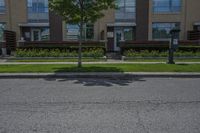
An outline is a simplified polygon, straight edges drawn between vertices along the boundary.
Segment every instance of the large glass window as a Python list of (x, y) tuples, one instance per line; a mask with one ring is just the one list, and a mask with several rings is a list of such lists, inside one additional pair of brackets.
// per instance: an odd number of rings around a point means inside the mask
[(0, 23), (0, 41), (3, 41), (3, 32), (5, 28), (5, 24), (4, 23)]
[(49, 28), (42, 28), (41, 31), (41, 39), (42, 41), (46, 41), (50, 39), (50, 33)]
[(133, 28), (124, 28), (124, 40), (134, 40), (134, 37), (133, 39), (134, 35)]
[(69, 40), (78, 40), (79, 36), (79, 26), (74, 24), (67, 24), (66, 27), (66, 34), (67, 32), (66, 39)]
[(94, 39), (94, 25), (92, 24), (87, 24), (86, 27), (86, 32), (85, 30), (86, 38), (86, 39), (90, 40)]
[(25, 37), (25, 40), (29, 40), (30, 38), (31, 37), (31, 41), (45, 41), (49, 40), (49, 36), (50, 38), (49, 33), (49, 28), (47, 27), (42, 27), (40, 28), (31, 28), (31, 36), (29, 35), (30, 33), (24, 33)]
[[(78, 40), (80, 35), (80, 29), (78, 25), (74, 24), (66, 24), (66, 39), (69, 40)], [(94, 25), (92, 24), (85, 24), (83, 30), (83, 39), (86, 40), (90, 40), (94, 39)]]
[(163, 13), (176, 12), (180, 12), (181, 10), (181, 4), (182, 4), (181, 0), (153, 0), (153, 12), (156, 13)]
[(0, 13), (4, 13), (5, 11), (5, 0), (0, 0)]
[(199, 31), (200, 31), (200, 25), (194, 25), (193, 28), (194, 30)]
[(124, 22), (129, 21), (134, 21), (136, 17), (136, 1), (134, 0), (117, 0), (116, 3), (117, 1), (118, 9), (116, 10), (115, 17), (116, 21), (121, 21), (123, 22), (126, 21)]
[(28, 0), (28, 12), (31, 13), (47, 13), (48, 11), (48, 0)]
[(48, 11), (48, 0), (28, 0), (27, 4), (28, 10), (28, 16), (29, 22), (43, 22), (48, 21), (49, 14), (48, 13), (49, 9)]
[(170, 30), (174, 29), (175, 28), (180, 28), (180, 23), (153, 23), (153, 39), (169, 39), (170, 37)]

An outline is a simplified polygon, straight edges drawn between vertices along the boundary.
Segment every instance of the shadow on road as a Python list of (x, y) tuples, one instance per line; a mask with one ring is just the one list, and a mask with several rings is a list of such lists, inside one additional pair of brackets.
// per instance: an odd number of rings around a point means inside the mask
[(131, 83), (136, 82), (143, 82), (147, 81), (138, 77), (134, 77), (136, 78), (64, 78), (58, 79), (52, 78), (44, 79), (47, 81), (51, 81), (64, 82), (71, 81), (75, 84), (80, 84), (84, 86), (96, 86), (111, 87), (115, 85), (122, 86), (127, 86)]
[[(141, 79), (141, 77), (135, 77), (123, 76), (108, 78), (103, 78), (97, 74), (97, 76), (93, 78), (90, 77), (78, 78), (71, 77), (67, 78), (58, 78), (60, 79), (50, 78), (44, 80), (51, 81), (64, 82), (71, 81), (75, 84), (80, 84), (84, 86), (99, 86), (110, 87), (114, 85), (124, 86), (128, 86), (131, 83), (140, 81), (144, 82), (146, 80)], [(87, 65), (89, 66), (84, 66), (81, 68), (75, 67), (71, 67), (55, 68), (55, 73), (70, 72), (70, 73), (73, 72), (75, 73), (80, 72), (82, 73), (87, 72), (114, 72), (123, 73), (123, 70), (114, 66), (96, 66), (92, 65), (94, 66)]]

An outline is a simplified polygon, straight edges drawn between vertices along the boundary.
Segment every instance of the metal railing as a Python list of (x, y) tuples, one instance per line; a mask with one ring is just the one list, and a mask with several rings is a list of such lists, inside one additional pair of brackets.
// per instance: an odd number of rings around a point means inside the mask
[(49, 20), (49, 14), (47, 13), (28, 13), (28, 21), (31, 22), (48, 22)]

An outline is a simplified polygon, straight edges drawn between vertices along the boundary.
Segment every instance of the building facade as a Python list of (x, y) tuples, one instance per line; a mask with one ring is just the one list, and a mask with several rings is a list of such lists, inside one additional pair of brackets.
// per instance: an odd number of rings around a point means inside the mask
[(48, 4), (48, 0), (0, 0), (0, 30), (1, 28), (0, 35), (1, 39), (2, 37), (2, 30), (8, 30), (15, 31), (17, 34), (17, 40), (34, 41), (49, 40), (49, 15)]
[[(117, 0), (116, 3), (118, 6), (118, 10), (109, 10), (105, 11), (105, 17), (99, 20), (93, 25), (85, 25), (85, 40), (106, 40), (109, 51), (119, 51), (119, 42), (125, 40), (134, 40), (138, 41), (155, 40), (168, 40), (170, 36), (169, 31), (174, 28), (179, 28), (181, 31), (179, 38), (182, 40), (187, 40), (187, 32), (193, 30), (200, 30), (200, 14), (198, 13), (198, 9), (200, 6), (200, 0)], [(51, 35), (53, 40), (77, 40), (79, 32), (78, 26), (74, 25), (67, 24), (60, 19), (59, 21), (55, 21), (57, 16), (53, 12), (50, 16)], [(55, 35), (61, 35), (57, 39)], [(61, 25), (58, 28), (57, 25)]]
[[(187, 32), (194, 30), (200, 30), (200, 15), (198, 11), (200, 6), (200, 0), (116, 0), (116, 4), (118, 5), (118, 10), (111, 9), (104, 12), (105, 16), (93, 24), (84, 24), (84, 40), (93, 40), (98, 41), (103, 40), (107, 42), (108, 50), (113, 51), (118, 51), (120, 41), (133, 40), (139, 41), (156, 40), (167, 40), (170, 36), (169, 31), (174, 28), (180, 28), (181, 30), (179, 37), (182, 40), (187, 40)], [(62, 18), (53, 13), (48, 11), (48, 0), (0, 0), (0, 34), (2, 29), (6, 29), (14, 31), (17, 33), (17, 40), (34, 41), (41, 41), (45, 40), (56, 41), (77, 41), (79, 34), (79, 28), (77, 25), (69, 24), (62, 20)], [(1, 39), (1, 33), (0, 36)]]

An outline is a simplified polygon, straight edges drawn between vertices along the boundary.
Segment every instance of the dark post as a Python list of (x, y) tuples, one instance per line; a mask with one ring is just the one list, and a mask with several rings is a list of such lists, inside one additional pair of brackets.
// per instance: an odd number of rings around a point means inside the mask
[(174, 51), (178, 48), (179, 38), (180, 29), (173, 29), (170, 31), (171, 37), (171, 38), (169, 46), (169, 51), (168, 62), (166, 63), (171, 64), (175, 64), (174, 59)]
[(1, 33), (0, 34), (4, 35), (2, 37), (1, 39), (0, 37), (0, 50), (1, 54), (3, 57), (7, 55), (6, 45), (5, 36), (5, 31), (0, 29), (1, 31), (0, 32), (3, 32)]

